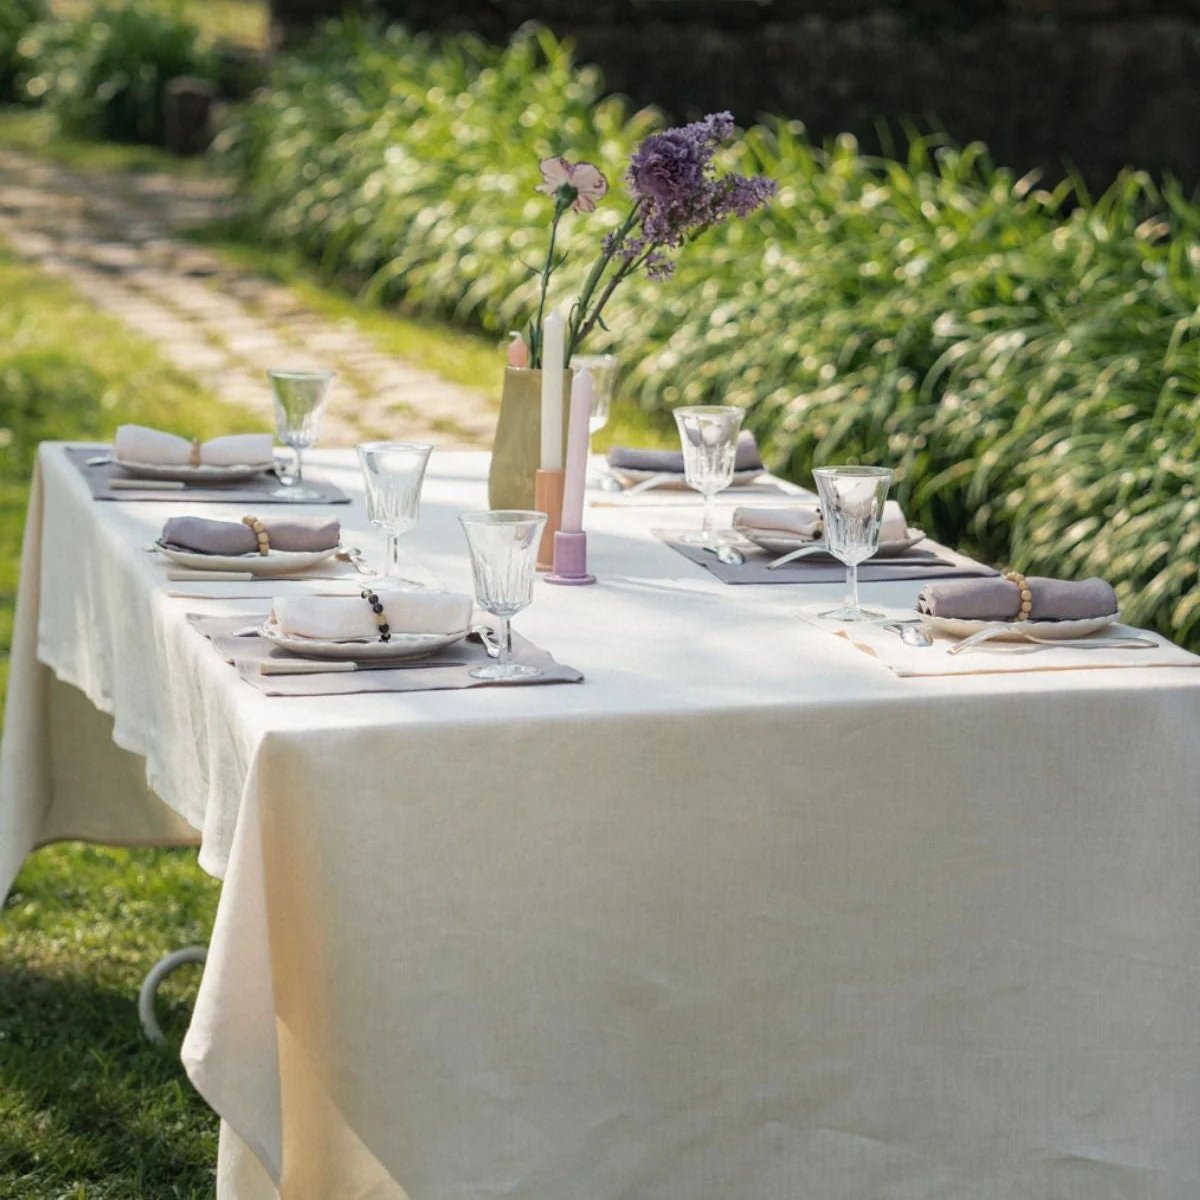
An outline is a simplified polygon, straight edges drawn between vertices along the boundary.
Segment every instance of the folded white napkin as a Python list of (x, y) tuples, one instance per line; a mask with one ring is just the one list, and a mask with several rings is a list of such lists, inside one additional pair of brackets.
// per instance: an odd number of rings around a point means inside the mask
[[(742, 507), (735, 510), (732, 522), (734, 528), (764, 534), (782, 535), (810, 541), (819, 541), (824, 535), (820, 506), (809, 504), (784, 507)], [(894, 542), (906, 538), (908, 528), (906, 519), (897, 501), (885, 501), (879, 537), (880, 542)]]
[[(117, 429), (114, 441), (114, 457), (128, 462), (161, 465), (189, 465), (192, 461), (192, 443), (185, 438), (139, 425), (122, 425)], [(201, 443), (199, 450), (200, 463), (207, 466), (257, 465), (271, 462), (273, 457), (273, 437), (264, 433), (220, 436)]]
[[(368, 601), (359, 597), (302, 597), (274, 598), (272, 614), (281, 631), (288, 635), (329, 641), (377, 637), (379, 622)], [(464, 631), (469, 627), (472, 611), (472, 599), (464, 594), (429, 591), (383, 592), (378, 594), (384, 610), (383, 614), (392, 634), (449, 634)]]

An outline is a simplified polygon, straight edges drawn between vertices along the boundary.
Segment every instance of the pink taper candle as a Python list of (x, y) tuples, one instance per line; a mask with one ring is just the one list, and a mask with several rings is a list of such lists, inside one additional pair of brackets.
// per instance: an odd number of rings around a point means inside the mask
[(579, 532), (582, 528), (584, 498), (590, 432), (589, 428), (594, 386), (591, 373), (584, 369), (575, 373), (572, 382), (569, 417), (564, 496), (560, 528), (565, 532)]

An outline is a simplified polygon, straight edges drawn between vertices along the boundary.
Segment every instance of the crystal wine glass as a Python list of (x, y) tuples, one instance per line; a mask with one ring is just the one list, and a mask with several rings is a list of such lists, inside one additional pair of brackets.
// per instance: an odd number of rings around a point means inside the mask
[(674, 409), (674, 414), (682, 444), (685, 478), (688, 485), (700, 492), (704, 500), (703, 529), (684, 533), (676, 539), (685, 544), (715, 546), (720, 541), (714, 531), (714, 514), (713, 497), (732, 482), (738, 438), (745, 410), (735, 406), (693, 406)]
[(273, 494), (276, 498), (299, 502), (317, 502), (325, 498), (321, 492), (304, 486), (302, 455), (304, 450), (314, 445), (319, 437), (320, 425), (335, 372), (328, 370), (305, 370), (272, 369), (267, 371), (273, 390), (277, 433), (280, 441), (295, 452), (295, 473), (290, 476), (281, 476), (281, 486)]
[(859, 603), (857, 570), (860, 563), (870, 558), (877, 551), (882, 514), (893, 474), (890, 469), (860, 466), (815, 468), (813, 472), (820, 497), (826, 542), (829, 552), (846, 566), (847, 592), (844, 607), (821, 613), (822, 617), (845, 622), (882, 619), (886, 614), (862, 608)]
[(359, 444), (357, 449), (366, 489), (368, 520), (386, 533), (386, 550), (384, 568), (376, 583), (377, 588), (391, 590), (413, 590), (421, 588), (422, 584), (402, 577), (399, 567), (399, 537), (417, 525), (421, 491), (427, 463), (434, 446), (425, 443), (376, 441)]
[(487, 680), (517, 680), (541, 676), (539, 669), (511, 661), (511, 618), (531, 603), (538, 547), (547, 517), (545, 513), (519, 510), (493, 510), (465, 513), (459, 518), (467, 538), (472, 564), (476, 600), (481, 608), (499, 618), (501, 623), (498, 661), (470, 671), (472, 677)]

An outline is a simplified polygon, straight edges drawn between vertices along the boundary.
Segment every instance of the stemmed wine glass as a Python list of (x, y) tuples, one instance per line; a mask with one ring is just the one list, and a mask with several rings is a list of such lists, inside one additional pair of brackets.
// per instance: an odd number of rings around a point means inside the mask
[(531, 603), (538, 547), (547, 517), (544, 513), (520, 510), (493, 510), (465, 513), (459, 517), (467, 538), (472, 564), (476, 600), (481, 608), (499, 618), (501, 623), (498, 660), (470, 671), (472, 678), (497, 681), (533, 678), (543, 674), (539, 669), (511, 661), (511, 618)]
[(692, 406), (674, 409), (674, 414), (682, 444), (685, 479), (688, 485), (700, 492), (704, 500), (702, 530), (682, 533), (676, 540), (686, 544), (714, 547), (720, 542), (713, 528), (714, 496), (729, 485), (733, 478), (738, 438), (745, 410), (735, 406)]
[(295, 452), (295, 470), (293, 475), (280, 477), (281, 486), (272, 493), (276, 498), (299, 502), (315, 502), (324, 499), (323, 493), (304, 486), (302, 455), (304, 450), (314, 445), (319, 437), (320, 425), (335, 372), (328, 370), (307, 370), (269, 369), (267, 373), (273, 389), (276, 424), (279, 440)]
[(386, 533), (386, 550), (384, 568), (376, 583), (377, 588), (402, 591), (419, 589), (424, 585), (401, 576), (399, 565), (399, 536), (417, 525), (421, 491), (427, 463), (434, 446), (427, 443), (376, 441), (359, 444), (357, 450), (365, 483), (369, 521)]
[(847, 590), (845, 606), (821, 613), (822, 617), (845, 622), (882, 619), (886, 614), (862, 608), (859, 603), (857, 570), (860, 563), (870, 558), (877, 551), (882, 514), (893, 474), (888, 468), (850, 466), (813, 469), (820, 498), (826, 543), (830, 554), (846, 565)]
[(587, 369), (593, 377), (592, 403), (589, 421), (589, 461), (594, 464), (590, 473), (593, 482), (605, 488), (611, 478), (603, 459), (594, 459), (591, 454), (591, 440), (607, 423), (615, 390), (617, 367), (617, 358), (611, 354), (577, 355), (572, 356), (571, 365), (576, 371)]

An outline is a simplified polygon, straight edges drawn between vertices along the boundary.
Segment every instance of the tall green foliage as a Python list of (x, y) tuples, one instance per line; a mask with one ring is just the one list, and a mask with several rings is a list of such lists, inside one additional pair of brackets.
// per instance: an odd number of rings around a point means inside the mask
[[(630, 385), (646, 408), (711, 401), (743, 404), (772, 464), (801, 479), (815, 461), (887, 462), (898, 467), (900, 498), (926, 527), (949, 540), (968, 538), (990, 555), (1030, 571), (1106, 575), (1117, 585), (1127, 614), (1200, 647), (1200, 502), (1195, 493), (1200, 442), (1200, 204), (1131, 170), (1094, 202), (1067, 184), (1051, 192), (992, 164), (978, 144), (962, 148), (914, 138), (903, 161), (870, 159), (847, 137), (817, 147), (796, 124), (777, 121), (754, 127), (728, 165), (772, 175), (782, 187), (768, 214), (722, 228), (683, 255), (676, 277), (660, 284), (641, 279), (615, 302), (612, 341), (634, 369)], [(529, 265), (543, 255), (547, 204), (534, 190), (538, 158), (555, 152), (596, 162), (616, 185), (632, 148), (660, 119), (605, 98), (595, 70), (573, 67), (568, 49), (544, 33), (524, 32), (501, 50), (464, 37), (446, 41), (333, 24), (303, 54), (285, 63), (224, 144), (264, 233), (301, 247), (330, 271), (379, 296), (498, 331), (521, 326), (535, 296)], [(620, 206), (571, 220), (576, 257), (555, 277), (568, 297)]]
[(216, 59), (177, 5), (130, 2), (102, 4), (85, 19), (43, 22), (27, 34), (20, 49), (26, 64), (21, 82), (24, 99), (44, 105), (56, 113), (65, 129), (118, 141), (162, 144), (164, 137), (163, 92), (169, 80), (183, 75), (217, 78)]
[(10, 102), (17, 97), (16, 87), (20, 63), (19, 45), (22, 39), (45, 15), (44, 0), (5, 0), (0, 5), (0, 102)]

